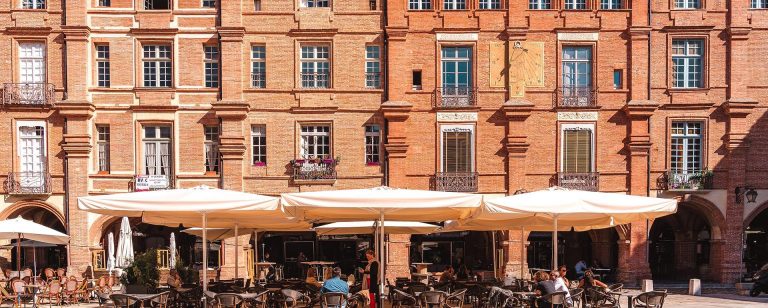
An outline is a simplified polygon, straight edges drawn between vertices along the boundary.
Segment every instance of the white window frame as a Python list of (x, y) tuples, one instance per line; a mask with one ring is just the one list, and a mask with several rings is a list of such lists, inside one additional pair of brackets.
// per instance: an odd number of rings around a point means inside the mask
[(470, 172), (475, 172), (476, 168), (475, 164), (476, 156), (476, 141), (475, 125), (469, 124), (454, 124), (450, 125), (446, 124), (441, 124), (439, 132), (440, 136), (439, 153), (440, 151), (439, 168), (440, 172), (446, 172), (444, 169), (444, 133), (452, 130), (467, 131), (470, 133)]
[(467, 5), (466, 0), (443, 0), (443, 10), (465, 10), (467, 9)]
[[(267, 132), (265, 124), (252, 124), (251, 127), (251, 164), (253, 165), (262, 166), (268, 164), (269, 158), (267, 151)], [(259, 141), (257, 145), (256, 138), (264, 138), (264, 142)], [(258, 161), (258, 165), (256, 160), (257, 156), (264, 159)], [(257, 148), (259, 148), (259, 154), (257, 154)]]
[[(96, 85), (99, 87), (109, 88), (111, 85), (111, 75), (110, 52), (110, 45), (106, 44), (95, 44), (96, 62)], [(101, 51), (100, 48), (107, 48)]]
[(216, 45), (203, 45), (203, 52), (204, 56), (203, 60), (204, 64), (203, 66), (204, 70), (204, 88), (218, 88), (220, 84), (220, 48)]
[(408, 5), (408, 10), (432, 10), (432, 1), (430, 0), (409, 0)]
[[(141, 66), (142, 74), (142, 87), (169, 88), (173, 87), (173, 83), (174, 75), (172, 53), (173, 55), (173, 49), (171, 44), (147, 44), (142, 46), (141, 52), (142, 58), (141, 57), (142, 67)], [(146, 65), (149, 63), (154, 63), (154, 68), (152, 68), (155, 78), (148, 86), (147, 82)], [(167, 81), (161, 81), (161, 74), (162, 70), (161, 66), (165, 63), (169, 63), (167, 69), (169, 70), (168, 75), (167, 85), (162, 83)], [(162, 47), (167, 47), (167, 51), (161, 51)], [(161, 54), (164, 54), (167, 53), (168, 57), (161, 57)], [(146, 57), (147, 53), (151, 53), (151, 57)], [(146, 47), (151, 47), (151, 50), (147, 50)]]
[[(99, 172), (110, 172), (111, 168), (110, 156), (111, 136), (111, 129), (110, 125), (102, 124), (97, 124), (96, 127), (97, 159), (97, 168)], [(106, 129), (105, 133), (102, 132), (102, 129)], [(101, 138), (106, 135), (106, 140)]]
[[(330, 44), (308, 44), (300, 46), (300, 64), (299, 68), (300, 72), (300, 84), (302, 88), (331, 88), (331, 81), (332, 69), (331, 56), (332, 50)], [(322, 72), (321, 69), (322, 63), (325, 63), (327, 68), (325, 79), (325, 83), (323, 84), (319, 77)], [(312, 74), (314, 77), (310, 80), (306, 80), (309, 82), (305, 87), (305, 82), (303, 74)], [(304, 64), (311, 64), (310, 71), (304, 72)], [(308, 48), (310, 57), (305, 57), (304, 48)], [(322, 57), (322, 49), (324, 47), (326, 56)]]
[(564, 9), (567, 10), (586, 10), (587, 8), (587, 1), (585, 0), (565, 0), (563, 4), (564, 4)]
[[(19, 177), (20, 185), (27, 188), (44, 188), (44, 181), (45, 173), (48, 172), (47, 167), (48, 160), (47, 145), (47, 139), (48, 133), (46, 121), (16, 121), (16, 132), (17, 152), (19, 163), (19, 170), (21, 176)], [(42, 127), (42, 136), (39, 137), (40, 141), (40, 152), (39, 161), (33, 161), (25, 162), (24, 145), (21, 129), (23, 127)], [(32, 164), (32, 170), (25, 170), (25, 164)], [(36, 137), (27, 137), (30, 138), (38, 138)]]
[(41, 10), (46, 9), (46, 1), (44, 0), (22, 0), (20, 4), (21, 9), (36, 10)]
[(97, 6), (100, 7), (110, 7), (111, 5), (111, 0), (98, 0), (97, 2)]
[[(702, 171), (707, 166), (704, 166), (705, 140), (705, 122), (702, 120), (696, 120), (681, 119), (677, 120), (673, 120), (670, 124), (669, 140), (670, 143), (669, 148), (670, 152), (669, 167), (670, 171), (677, 174), (691, 174)], [(683, 167), (680, 169), (674, 170), (672, 164), (673, 159), (672, 154), (672, 145), (673, 139), (679, 139), (683, 140), (682, 147), (682, 154), (681, 158)], [(688, 150), (689, 142), (694, 139), (699, 139), (698, 159), (697, 163), (700, 168), (696, 169), (690, 170), (688, 166), (689, 155)], [(675, 122), (684, 124), (684, 134), (674, 134), (673, 131)], [(689, 125), (693, 123), (699, 124), (699, 134), (688, 134)]]
[[(704, 86), (704, 82), (706, 65), (705, 61), (706, 43), (704, 39), (696, 38), (681, 38), (677, 39), (673, 39), (671, 43), (672, 71), (672, 88), (692, 89), (703, 88)], [(684, 61), (682, 74), (683, 78), (682, 80), (683, 86), (678, 86), (677, 83), (678, 79), (674, 70), (676, 58)], [(696, 85), (692, 86), (688, 84), (693, 81), (690, 79), (691, 69), (694, 65), (695, 60), (699, 60), (699, 71), (697, 75), (698, 81)], [(693, 55), (689, 54), (689, 46), (691, 42), (700, 42), (699, 55)], [(675, 42), (680, 42), (684, 43), (684, 54), (675, 54)]]
[(202, 0), (201, 5), (202, 8), (216, 8), (217, 1), (215, 0)]
[[(382, 88), (382, 82), (383, 76), (382, 71), (381, 52), (382, 48), (378, 45), (366, 45), (365, 54), (365, 74), (366, 72), (365, 84), (366, 88), (374, 89), (378, 89)], [(370, 57), (368, 48), (376, 48), (376, 53), (379, 57)], [(374, 71), (372, 67), (369, 67), (369, 64), (378, 64), (378, 71)], [(379, 74), (377, 75), (372, 75), (372, 79), (369, 79), (369, 74)]]
[(600, 9), (603, 10), (618, 10), (623, 9), (623, 0), (600, 0)]
[(41, 144), (41, 158), (44, 165), (47, 160), (47, 134), (48, 134), (46, 121), (31, 121), (25, 120), (23, 121), (16, 121), (16, 127), (15, 132), (17, 135), (16, 139), (17, 145), (17, 154), (20, 162), (23, 155), (21, 138), (22, 139), (20, 128), (24, 127), (42, 127), (43, 133)]
[[(221, 170), (221, 159), (219, 149), (219, 141), (221, 130), (218, 125), (203, 125), (204, 135), (204, 162), (203, 166), (206, 170), (206, 172), (214, 172), (217, 174), (219, 174)], [(209, 156), (207, 156), (212, 154), (218, 157), (213, 157), (212, 166), (209, 167), (208, 164), (211, 163)]]
[[(267, 55), (266, 50), (266, 46), (262, 44), (256, 44), (251, 46), (251, 88), (266, 88), (266, 73), (267, 69), (266, 64), (266, 57)], [(261, 63), (261, 69), (258, 73), (263, 74), (261, 83), (257, 84), (255, 77), (257, 73), (255, 68), (257, 63)], [(259, 52), (260, 57), (256, 57), (256, 51), (257, 47), (263, 49), (263, 53)]]
[(497, 10), (501, 9), (501, 1), (499, 0), (480, 0), (479, 3), (479, 9), (482, 10)]
[[(146, 175), (150, 175), (147, 169), (146, 161), (147, 153), (147, 143), (154, 143), (156, 151), (154, 155), (155, 157), (155, 165), (156, 173), (153, 175), (162, 175), (162, 154), (160, 153), (161, 143), (168, 142), (168, 154), (169, 158), (168, 165), (168, 171), (166, 175), (169, 185), (172, 181), (171, 177), (175, 170), (174, 163), (174, 151), (173, 126), (162, 124), (141, 125), (141, 142), (142, 146), (141, 167), (141, 174)], [(145, 138), (145, 129), (149, 128), (150, 127), (155, 128), (155, 138)], [(163, 127), (169, 128), (170, 134), (168, 138), (162, 138), (160, 134)]]
[[(380, 165), (382, 161), (382, 126), (378, 124), (366, 124), (365, 127), (365, 136), (364, 140), (365, 148), (364, 163), (371, 164)], [(374, 144), (368, 142), (369, 138), (378, 138), (378, 142)], [(377, 154), (369, 153), (369, 149), (374, 147), (378, 149)], [(368, 159), (369, 155), (371, 157), (377, 157), (377, 161), (373, 161), (369, 162)], [(378, 129), (375, 131), (368, 131), (368, 127), (375, 127)]]
[[(328, 150), (327, 157), (317, 157), (323, 159), (331, 159), (333, 156), (333, 145), (332, 132), (333, 128), (331, 124), (301, 124), (299, 128), (299, 155), (301, 159), (312, 159), (307, 152), (307, 141), (305, 141), (305, 137), (311, 137), (328, 136), (328, 144), (327, 142)], [(318, 132), (316, 128), (315, 130), (310, 132), (304, 132), (303, 129), (305, 127), (328, 127), (328, 132)], [(316, 141), (314, 146), (315, 150), (314, 153), (318, 153), (317, 149), (319, 148)]]
[(751, 0), (751, 3), (750, 8), (753, 9), (768, 9), (768, 0)]
[(29, 84), (41, 84), (46, 82), (46, 73), (47, 69), (46, 56), (46, 47), (45, 43), (39, 42), (21, 42), (18, 47), (19, 51), (19, 82)]
[(701, 0), (675, 0), (674, 3), (674, 9), (683, 10), (693, 10), (700, 9), (701, 7)]
[(301, 0), (300, 2), (301, 8), (330, 8), (331, 6), (331, 0)]
[(595, 159), (596, 155), (595, 151), (596, 147), (596, 138), (595, 123), (582, 123), (578, 124), (570, 123), (565, 123), (560, 125), (560, 147), (559, 151), (560, 161), (558, 168), (559, 172), (564, 172), (565, 146), (565, 138), (564, 138), (566, 130), (589, 130), (591, 133), (591, 141), (590, 150), (591, 154), (590, 161), (590, 172), (595, 172), (596, 168)]

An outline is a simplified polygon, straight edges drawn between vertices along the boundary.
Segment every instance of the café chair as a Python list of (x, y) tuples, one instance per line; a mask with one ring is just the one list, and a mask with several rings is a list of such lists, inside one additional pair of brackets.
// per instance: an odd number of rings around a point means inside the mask
[(610, 293), (604, 292), (594, 288), (589, 288), (586, 292), (588, 300), (586, 304), (590, 308), (620, 308), (620, 304), (619, 299), (620, 294), (616, 293)]
[(159, 294), (150, 300), (150, 303), (152, 307), (159, 308), (167, 308), (169, 305), (170, 297), (171, 293), (170, 291), (166, 291)]
[(537, 301), (539, 304), (539, 308), (556, 308), (554, 307), (564, 308), (566, 304), (566, 296), (567, 292), (563, 291), (559, 291), (561, 292), (556, 292), (545, 295), (539, 298)]
[(391, 294), (390, 301), (393, 308), (412, 307), (418, 307), (418, 300), (412, 295), (401, 290), (397, 289), (393, 289)]
[(425, 308), (442, 308), (446, 305), (447, 293), (440, 291), (424, 291), (419, 294), (420, 307)]
[(465, 287), (464, 289), (460, 289), (448, 295), (445, 301), (445, 306), (448, 308), (462, 308), (464, 304), (465, 295), (467, 290)]
[(294, 308), (301, 307), (300, 304), (303, 303), (307, 305), (312, 302), (311, 298), (304, 294), (298, 291), (290, 289), (282, 289), (281, 292), (282, 297), (277, 300), (278, 304), (282, 304), (283, 308)]
[(661, 291), (655, 291), (645, 292), (638, 295), (634, 298), (633, 303), (634, 307), (641, 308), (662, 308), (667, 294), (666, 290)]
[(327, 293), (323, 293), (321, 296), (320, 307), (323, 308), (343, 308), (348, 305), (347, 298), (346, 294), (337, 292), (331, 292)]
[(350, 296), (347, 300), (347, 307), (350, 308), (365, 308), (369, 307), (369, 302), (370, 300), (367, 294), (367, 292), (357, 292)]
[(220, 293), (214, 296), (214, 300), (216, 304), (216, 307), (221, 308), (237, 308), (242, 306), (244, 302), (243, 298), (240, 295), (231, 293)]
[(141, 306), (141, 301), (137, 298), (129, 295), (121, 294), (112, 294), (109, 296), (113, 303), (115, 308), (133, 308)]
[(29, 302), (31, 303), (34, 297), (33, 294), (28, 293), (26, 289), (26, 284), (22, 279), (17, 279), (12, 281), (12, 289), (14, 297), (14, 301), (15, 307), (20, 307), (22, 303), (26, 308), (26, 304)]
[(569, 289), (570, 296), (572, 303), (572, 307), (582, 307), (583, 303), (584, 293), (584, 289), (580, 288)]
[(62, 292), (61, 285), (56, 280), (52, 280), (48, 285), (46, 289), (38, 295), (38, 300), (41, 304), (46, 299), (50, 307), (52, 305), (55, 303), (57, 305), (61, 304), (62, 298)]

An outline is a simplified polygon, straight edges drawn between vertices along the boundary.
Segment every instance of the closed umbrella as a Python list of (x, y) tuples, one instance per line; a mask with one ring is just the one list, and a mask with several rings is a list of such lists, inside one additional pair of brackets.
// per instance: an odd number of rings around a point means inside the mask
[(13, 219), (9, 219), (0, 221), (0, 239), (17, 239), (17, 271), (21, 272), (21, 239), (35, 240), (35, 241), (54, 244), (66, 245), (69, 241), (69, 236), (53, 229), (36, 223), (30, 220), (27, 220), (19, 216)]
[(108, 234), (107, 265), (107, 270), (111, 273), (115, 268), (115, 252), (114, 235), (112, 231)]
[(131, 265), (134, 256), (132, 238), (132, 231), (130, 227), (130, 223), (128, 217), (123, 217), (122, 220), (118, 239), (118, 243), (115, 267), (125, 268)]
[(171, 232), (170, 237), (169, 243), (170, 261), (170, 267), (175, 269), (176, 265), (176, 245), (175, 234)]

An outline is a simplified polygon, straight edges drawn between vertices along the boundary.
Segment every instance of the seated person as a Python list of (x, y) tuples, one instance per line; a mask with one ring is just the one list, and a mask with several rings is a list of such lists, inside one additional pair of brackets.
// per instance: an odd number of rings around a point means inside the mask
[(310, 267), (307, 272), (307, 276), (305, 280), (305, 283), (312, 285), (313, 285), (319, 288), (323, 286), (323, 284), (318, 281), (317, 276), (317, 271), (315, 267)]
[[(534, 278), (535, 284), (534, 291), (537, 296), (542, 297), (555, 292), (555, 283), (550, 279), (550, 275), (544, 271), (539, 271), (534, 274)], [(537, 300), (537, 307), (550, 307), (552, 304), (539, 297)]]
[(571, 283), (571, 282), (566, 276), (567, 272), (567, 268), (565, 265), (561, 265), (558, 270), (560, 278), (564, 281), (566, 287), (570, 287)]
[(457, 272), (456, 277), (458, 280), (468, 280), (471, 274), (471, 273), (465, 264), (462, 263), (459, 267)]
[(565, 292), (566, 301), (570, 304), (572, 304), (571, 300), (570, 296), (571, 297), (568, 286), (565, 281), (561, 276), (560, 278), (560, 274), (558, 270), (552, 270), (550, 274), (550, 278), (554, 283), (555, 288), (555, 292)]
[(167, 285), (170, 287), (175, 288), (179, 288), (181, 285), (182, 281), (180, 276), (176, 270), (172, 269), (171, 271), (170, 269), (169, 275), (167, 279)]
[(451, 265), (447, 265), (449, 266), (446, 266), (440, 277), (439, 282), (440, 283), (442, 284), (450, 282), (455, 280), (453, 267)]
[(341, 293), (345, 294), (345, 295), (349, 293), (349, 287), (347, 283), (341, 279), (341, 270), (338, 266), (332, 269), (332, 277), (324, 282), (320, 291), (322, 295), (322, 293)]
[(604, 283), (594, 278), (594, 273), (590, 270), (586, 270), (584, 274), (584, 278), (581, 279), (578, 287), (587, 290), (585, 289), (597, 288), (606, 289), (608, 286)]
[(579, 260), (574, 267), (576, 273), (579, 279), (583, 278), (584, 277), (584, 273), (587, 269), (588, 268), (586, 262), (582, 260)]

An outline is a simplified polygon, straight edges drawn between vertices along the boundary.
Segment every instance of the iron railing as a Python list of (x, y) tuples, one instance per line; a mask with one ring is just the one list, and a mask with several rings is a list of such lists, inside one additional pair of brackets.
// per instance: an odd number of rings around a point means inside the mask
[(4, 183), (6, 193), (13, 195), (28, 195), (49, 194), (52, 192), (51, 183), (51, 178), (50, 173), (43, 171), (39, 172), (10, 172)]
[(381, 87), (381, 83), (382, 73), (380, 72), (366, 72), (366, 88), (375, 89), (380, 89)]
[(433, 95), (433, 105), (437, 108), (459, 108), (472, 107), (476, 105), (476, 95), (477, 93), (476, 88), (468, 87), (443, 87), (436, 89)]
[(252, 73), (252, 87), (255, 88), (265, 88), (266, 84), (266, 76), (265, 72), (256, 72)]
[(301, 73), (301, 82), (302, 88), (329, 88), (329, 73)]
[(2, 103), (5, 105), (40, 106), (51, 106), (55, 105), (55, 90), (53, 84), (43, 83), (5, 83), (3, 86), (3, 96)]
[(433, 181), (434, 181), (433, 186), (434, 190), (438, 191), (457, 192), (477, 192), (478, 188), (478, 173), (474, 172), (439, 172), (435, 174)]
[(556, 92), (556, 107), (597, 107), (596, 96), (596, 90), (590, 86), (561, 86)]
[(572, 189), (588, 191), (599, 191), (599, 173), (595, 172), (574, 173), (572, 172), (558, 172), (558, 186), (569, 189)]
[(671, 170), (666, 172), (661, 182), (662, 190), (701, 190), (712, 189), (714, 176), (713, 172), (709, 170), (679, 171), (680, 170), (674, 171)]
[(293, 180), (305, 181), (306, 180), (335, 180), (337, 177), (336, 169), (337, 161), (333, 159), (298, 159), (290, 162), (293, 170)]

